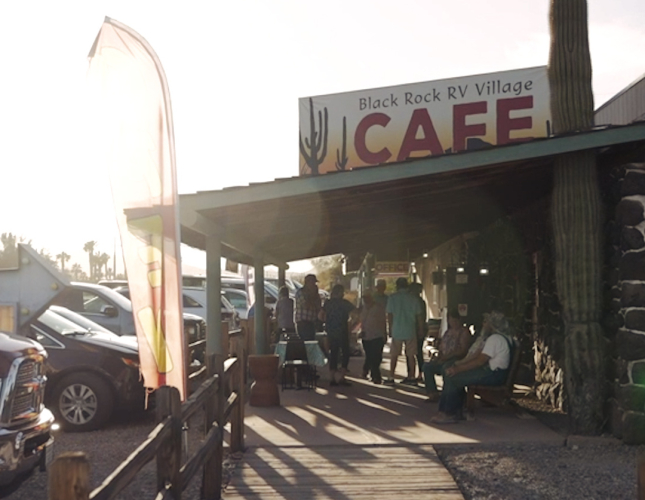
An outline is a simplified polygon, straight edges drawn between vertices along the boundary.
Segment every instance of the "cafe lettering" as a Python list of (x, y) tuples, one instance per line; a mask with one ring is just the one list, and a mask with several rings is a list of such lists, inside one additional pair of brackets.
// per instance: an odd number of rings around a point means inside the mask
[(306, 98), (300, 99), (300, 171), (304, 174), (315, 174), (403, 161), (414, 158), (453, 153), (495, 145), (502, 145), (548, 136), (550, 127), (549, 85), (545, 66), (490, 74), (456, 78)]
[[(442, 144), (437, 133), (428, 108), (419, 108), (413, 110), (399, 149), (395, 154), (386, 147), (372, 152), (367, 145), (366, 137), (372, 127), (387, 127), (391, 119), (386, 113), (372, 113), (362, 119), (356, 129), (354, 140), (354, 147), (359, 158), (366, 164), (374, 164), (387, 163), (394, 155), (397, 161), (403, 161), (411, 157), (413, 153), (422, 152), (432, 155), (440, 155), (450, 148), (455, 152), (465, 150), (468, 137), (486, 137), (488, 133), (486, 122), (476, 122), (477, 116), (489, 113), (488, 101), (481, 101), (472, 103), (453, 105), (452, 110), (452, 142), (446, 147)], [(533, 106), (533, 96), (496, 100), (494, 114), (496, 144), (500, 145), (527, 140), (533, 138), (527, 135), (517, 139), (511, 136), (512, 131), (532, 129), (533, 123), (531, 115), (512, 117), (511, 112), (521, 110), (531, 110)]]

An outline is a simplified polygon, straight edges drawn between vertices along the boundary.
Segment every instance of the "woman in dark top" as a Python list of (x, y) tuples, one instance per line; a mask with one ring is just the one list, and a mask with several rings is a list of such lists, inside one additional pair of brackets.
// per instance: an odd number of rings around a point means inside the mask
[[(325, 303), (321, 311), (321, 321), (324, 321), (330, 349), (329, 363), (330, 369), (330, 386), (348, 386), (352, 384), (345, 379), (350, 355), (349, 342), (349, 320), (350, 314), (355, 308), (352, 303), (343, 298), (344, 294), (344, 287), (338, 283), (332, 289), (330, 298)], [(342, 351), (341, 368), (339, 371), (338, 366), (339, 351)]]

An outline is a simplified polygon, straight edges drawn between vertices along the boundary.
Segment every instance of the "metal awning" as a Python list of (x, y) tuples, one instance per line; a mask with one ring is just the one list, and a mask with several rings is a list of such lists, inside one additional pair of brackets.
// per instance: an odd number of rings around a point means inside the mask
[(181, 195), (180, 204), (183, 243), (204, 250), (206, 245), (205, 234), (217, 234), (222, 243), (222, 255), (238, 262), (253, 263), (253, 257), (275, 264), (336, 253), (355, 255), (374, 252), (389, 259), (410, 259), (462, 233), (482, 228), (499, 218), (548, 199), (552, 188), (553, 159), (558, 155), (589, 149), (599, 150), (599, 168), (606, 169), (636, 158), (640, 160), (645, 149), (645, 121), (626, 126), (608, 128), (491, 148), (412, 160), (404, 162), (316, 176), (289, 178), (261, 184)]

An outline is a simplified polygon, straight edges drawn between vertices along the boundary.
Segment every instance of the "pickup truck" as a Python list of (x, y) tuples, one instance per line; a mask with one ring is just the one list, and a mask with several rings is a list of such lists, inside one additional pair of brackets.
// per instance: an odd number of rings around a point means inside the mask
[(27, 338), (9, 333), (0, 332), (0, 485), (9, 484), (18, 474), (32, 469), (39, 464), (43, 467), (53, 458), (53, 438), (51, 432), (54, 416), (44, 405), (46, 376), (45, 367), (46, 352), (40, 344)]

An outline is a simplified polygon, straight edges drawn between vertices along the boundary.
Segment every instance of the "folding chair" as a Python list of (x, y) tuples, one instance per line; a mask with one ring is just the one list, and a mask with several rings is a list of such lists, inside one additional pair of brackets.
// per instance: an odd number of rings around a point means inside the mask
[(289, 388), (302, 388), (306, 387), (308, 391), (315, 386), (315, 378), (313, 368), (308, 362), (306, 349), (304, 341), (300, 339), (296, 339), (287, 341), (285, 359), (281, 366), (282, 370), (282, 390)]

